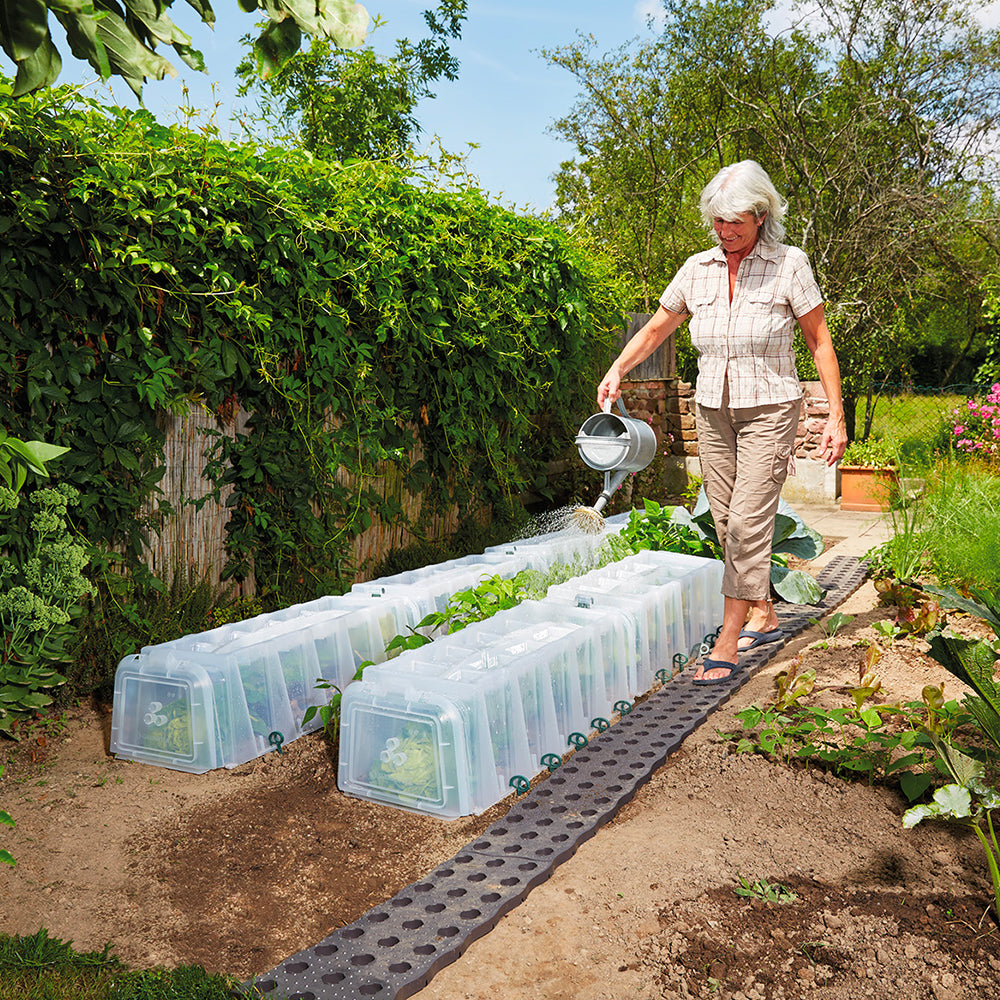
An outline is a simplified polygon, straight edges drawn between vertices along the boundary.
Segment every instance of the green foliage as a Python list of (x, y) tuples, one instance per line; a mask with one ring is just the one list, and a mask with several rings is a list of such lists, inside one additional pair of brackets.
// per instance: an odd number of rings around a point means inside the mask
[[(48, 21), (50, 10), (66, 33), (74, 57), (86, 59), (104, 80), (113, 74), (122, 76), (139, 97), (146, 78), (160, 79), (177, 74), (173, 66), (154, 49), (167, 43), (192, 70), (205, 70), (203, 54), (192, 47), (192, 39), (166, 15), (174, 0), (151, 5), (140, 0), (122, 0), (122, 6), (44, 2), (6, 5), (0, 23), (0, 46), (17, 67), (15, 97), (55, 83), (63, 63), (50, 35)], [(357, 45), (364, 39), (369, 19), (365, 8), (351, 0), (266, 0), (238, 0), (242, 11), (260, 10), (269, 16), (254, 47), (261, 73), (274, 71), (299, 48), (302, 31), (334, 39), (338, 45)], [(205, 24), (214, 26), (215, 16), (209, 3), (200, 0), (190, 3)]]
[[(485, 579), (475, 587), (458, 592), (452, 596), (443, 612), (432, 612), (421, 621), (418, 627), (427, 627), (431, 632), (441, 630), (443, 635), (456, 632), (475, 622), (484, 621), (500, 611), (515, 607), (528, 596), (519, 574), (512, 579), (506, 579), (497, 575)], [(394, 648), (391, 642), (386, 650)]]
[(21, 441), (9, 436), (4, 428), (0, 426), (0, 482), (15, 493), (19, 492), (26, 480), (29, 471), (45, 477), (49, 475), (47, 463), (65, 454), (69, 449), (48, 444), (42, 441)]
[(670, 551), (712, 558), (722, 558), (716, 540), (706, 537), (693, 526), (677, 522), (674, 518), (676, 508), (662, 505), (646, 498), (642, 510), (632, 509), (628, 522), (618, 537), (609, 539), (613, 546), (626, 545), (629, 554), (645, 550)]
[(1000, 478), (984, 470), (958, 462), (942, 462), (928, 479), (926, 489), (920, 500), (920, 543), (930, 571), (938, 580), (963, 586), (967, 584), (996, 591), (1000, 588), (1000, 565), (996, 557), (995, 539), (1000, 536)]
[(934, 779), (930, 770), (937, 756), (933, 733), (950, 735), (972, 719), (955, 701), (944, 702), (936, 688), (926, 689), (922, 701), (896, 705), (870, 705), (866, 704), (881, 686), (869, 671), (849, 691), (851, 703), (830, 710), (802, 702), (814, 689), (815, 676), (810, 670), (800, 676), (793, 671), (782, 677), (777, 700), (770, 707), (754, 705), (737, 713), (745, 735), (724, 734), (736, 743), (736, 751), (763, 753), (784, 763), (801, 762), (830, 768), (838, 777), (897, 781), (911, 802), (922, 795)]
[(423, 494), (422, 518), (409, 526), (419, 537), (438, 511), (456, 502), (466, 513), (508, 501), (572, 434), (619, 316), (608, 272), (554, 224), (515, 217), (472, 190), (437, 191), (386, 165), (358, 161), (344, 167), (318, 162), (305, 153), (221, 143), (212, 136), (162, 128), (146, 113), (67, 111), (52, 94), (0, 105), (0, 217), (6, 220), (0, 252), (0, 382), (4, 390), (0, 422), (25, 441), (38, 436), (72, 449), (62, 466), (83, 497), (76, 519), (83, 534), (100, 547), (121, 552), (129, 569), (143, 559), (143, 534), (172, 512), (154, 499), (163, 470), (164, 425), (198, 405), (216, 415), (209, 471), (218, 492), (230, 487), (226, 576), (253, 576), (264, 599), (286, 604), (330, 591), (354, 575), (348, 558), (353, 538), (378, 518), (399, 523), (402, 490)]
[(0, 935), (0, 995), (25, 1000), (230, 1000), (239, 983), (234, 977), (209, 974), (201, 967), (184, 966), (171, 969), (157, 968), (142, 971), (129, 969), (105, 946), (102, 950), (82, 953), (74, 950), (71, 943), (50, 936), (43, 927), (36, 934), (28, 936)]
[(995, 912), (1000, 919), (1000, 850), (992, 816), (994, 810), (1000, 809), (1000, 792), (983, 780), (985, 771), (981, 763), (955, 749), (945, 740), (937, 740), (939, 767), (952, 781), (935, 790), (931, 803), (911, 807), (903, 814), (903, 827), (909, 829), (926, 819), (955, 820), (974, 831), (983, 846), (993, 887)]
[(779, 883), (770, 883), (765, 878), (750, 882), (746, 877), (738, 875), (739, 884), (735, 891), (736, 895), (765, 902), (780, 904), (794, 903), (798, 897), (796, 893)]
[(26, 506), (31, 517), (26, 517), (19, 496), (0, 485), (0, 685), (0, 733), (10, 734), (15, 722), (52, 703), (48, 690), (66, 681), (55, 669), (72, 658), (67, 643), (74, 633), (73, 622), (81, 616), (80, 599), (91, 591), (91, 585), (82, 573), (89, 560), (85, 548), (71, 539), (67, 524), (67, 508), (79, 502), (76, 489), (64, 484), (31, 492)]
[(841, 628), (849, 624), (853, 621), (853, 616), (846, 615), (840, 612), (836, 612), (825, 618), (820, 619), (814, 618), (809, 619), (810, 624), (818, 626), (823, 633), (825, 640), (822, 644), (822, 648), (826, 648), (830, 640), (834, 639)]
[[(1000, 750), (1000, 685), (995, 678), (995, 665), (1000, 655), (996, 639), (992, 642), (980, 639), (968, 639), (940, 630), (928, 634), (929, 654), (976, 694), (965, 696), (965, 703), (985, 735), (996, 750)], [(938, 596), (942, 605), (966, 611), (988, 622), (996, 635), (1000, 634), (1000, 604), (995, 595), (985, 590), (973, 589), (970, 597), (965, 597), (952, 589), (929, 587), (930, 591)]]
[(875, 438), (869, 438), (864, 440), (856, 439), (849, 444), (842, 460), (842, 465), (881, 468), (896, 466), (896, 450), (890, 442)]
[(1000, 479), (987, 471), (963, 461), (947, 460), (938, 463), (926, 476), (924, 488), (918, 497), (901, 492), (897, 504), (890, 510), (891, 530), (889, 540), (865, 555), (884, 602), (912, 606), (915, 595), (905, 584), (917, 578), (932, 578), (961, 587), (974, 586), (995, 590), (1000, 586), (1000, 568), (996, 561), (994, 540), (1000, 531)]
[(251, 59), (242, 60), (236, 71), (243, 82), (238, 93), (254, 92), (259, 99), (262, 123), (271, 131), (286, 136), (289, 129), (297, 130), (297, 141), (320, 158), (344, 161), (352, 158), (401, 160), (420, 129), (414, 114), (418, 101), (431, 96), (430, 85), (441, 78), (457, 80), (458, 62), (449, 52), (448, 38), (459, 38), (466, 15), (466, 0), (443, 0), (435, 10), (424, 13), (431, 34), (415, 44), (406, 39), (397, 40), (395, 55), (382, 59), (370, 48), (352, 49), (338, 48), (327, 39), (314, 37), (307, 52), (295, 53), (279, 71), (266, 76), (259, 75)]
[(696, 474), (690, 474), (687, 479), (682, 495), (685, 508), (693, 508), (697, 502), (702, 490), (703, 480), (701, 476)]

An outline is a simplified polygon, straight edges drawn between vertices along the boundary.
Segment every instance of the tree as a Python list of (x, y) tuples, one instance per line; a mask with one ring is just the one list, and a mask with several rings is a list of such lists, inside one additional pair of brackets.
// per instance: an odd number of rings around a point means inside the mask
[(429, 87), (439, 79), (457, 80), (459, 65), (449, 49), (448, 38), (459, 38), (466, 15), (466, 0), (441, 0), (437, 8), (423, 13), (431, 34), (415, 44), (404, 38), (397, 41), (395, 55), (382, 59), (369, 47), (351, 50), (335, 47), (327, 39), (313, 38), (308, 51), (295, 54), (279, 71), (263, 79), (249, 58), (243, 60), (236, 71), (243, 81), (240, 94), (256, 91), (263, 121), (298, 131), (298, 142), (318, 156), (341, 161), (351, 158), (400, 159), (420, 128), (414, 112), (419, 100), (434, 96)]
[[(969, 207), (990, 181), (1000, 113), (1000, 32), (981, 30), (967, 5), (928, 0), (821, 0), (812, 6), (818, 19), (775, 35), (766, 24), (773, 3), (734, 0), (662, 0), (667, 23), (662, 38), (643, 47), (624, 68), (586, 59), (583, 45), (549, 55), (584, 81), (586, 93), (572, 115), (556, 124), (556, 131), (575, 142), (581, 158), (560, 171), (560, 191), (573, 218), (586, 214), (631, 262), (634, 275), (660, 266), (651, 253), (641, 260), (615, 230), (631, 224), (619, 206), (631, 199), (645, 205), (644, 230), (630, 229), (635, 247), (666, 239), (653, 224), (653, 202), (675, 203), (682, 192), (689, 200), (722, 163), (751, 156), (761, 162), (790, 201), (789, 240), (807, 251), (830, 303), (829, 313), (843, 367), (845, 399), (848, 410), (874, 378), (900, 371), (915, 346), (914, 302), (974, 292), (986, 271), (983, 241), (970, 256), (958, 236), (969, 231)], [(670, 265), (651, 285), (663, 285), (678, 262), (663, 254), (661, 263)], [(639, 184), (620, 165), (626, 156), (642, 175)], [(644, 114), (647, 126), (625, 127)]]
[[(205, 69), (203, 54), (192, 46), (192, 38), (166, 14), (174, 0), (112, 0), (0, 0), (0, 46), (17, 67), (14, 97), (55, 83), (63, 63), (49, 31), (49, 13), (63, 26), (73, 57), (88, 61), (104, 80), (120, 74), (139, 97), (146, 78), (159, 79), (177, 74), (172, 64), (155, 51), (158, 44), (171, 45), (178, 57), (195, 70)], [(244, 11), (263, 10), (269, 17), (253, 47), (261, 73), (274, 73), (300, 46), (303, 33), (330, 39), (339, 46), (357, 46), (365, 39), (369, 20), (366, 9), (352, 0), (237, 0)], [(215, 14), (207, 0), (186, 0), (205, 24), (214, 25)]]

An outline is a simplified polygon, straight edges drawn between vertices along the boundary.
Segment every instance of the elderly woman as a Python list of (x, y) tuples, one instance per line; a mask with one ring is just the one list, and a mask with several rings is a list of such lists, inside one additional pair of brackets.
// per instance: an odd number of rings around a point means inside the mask
[(659, 309), (626, 346), (599, 383), (598, 403), (619, 397), (621, 378), (648, 356), (690, 316), (691, 339), (700, 356), (695, 397), (700, 461), (705, 489), (725, 558), (723, 624), (713, 649), (696, 671), (695, 684), (725, 682), (739, 670), (739, 652), (783, 637), (770, 598), (770, 549), (780, 492), (792, 461), (802, 393), (795, 365), (793, 338), (797, 321), (812, 356), (829, 403), (829, 414), (819, 449), (830, 466), (840, 460), (848, 443), (841, 399), (839, 367), (824, 316), (823, 299), (804, 252), (781, 243), (785, 205), (765, 171), (755, 161), (743, 161), (722, 169), (703, 190), (700, 201), (701, 216), (713, 231), (718, 245), (687, 259), (660, 298)]

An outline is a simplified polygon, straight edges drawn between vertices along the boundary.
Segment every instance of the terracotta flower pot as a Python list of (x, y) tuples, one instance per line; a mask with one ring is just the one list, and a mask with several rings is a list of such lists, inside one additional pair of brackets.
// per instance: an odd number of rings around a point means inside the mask
[(841, 497), (841, 509), (848, 511), (883, 511), (889, 508), (893, 492), (898, 487), (899, 477), (897, 469), (884, 467), (849, 466), (840, 466)]

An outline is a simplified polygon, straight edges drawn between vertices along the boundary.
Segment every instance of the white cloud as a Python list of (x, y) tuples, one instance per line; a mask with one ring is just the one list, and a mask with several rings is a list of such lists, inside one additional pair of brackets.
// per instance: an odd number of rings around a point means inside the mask
[(633, 9), (633, 19), (645, 28), (651, 23), (654, 30), (658, 31), (664, 29), (666, 22), (666, 16), (659, 0), (637, 0)]
[(991, 2), (986, 4), (979, 10), (975, 13), (977, 18), (984, 28), (993, 29), (1000, 27), (1000, 2)]

